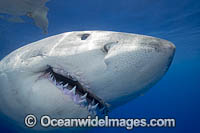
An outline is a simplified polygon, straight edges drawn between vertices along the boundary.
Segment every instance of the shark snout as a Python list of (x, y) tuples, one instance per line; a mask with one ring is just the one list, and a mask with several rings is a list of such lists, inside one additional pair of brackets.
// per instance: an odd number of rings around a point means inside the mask
[(142, 41), (141, 46), (144, 45), (144, 47), (152, 49), (156, 52), (169, 52), (169, 54), (172, 53), (170, 54), (174, 54), (174, 52), (176, 48), (174, 44), (168, 41), (160, 39), (155, 38), (152, 39), (152, 38), (147, 41), (145, 38), (146, 42), (147, 43), (143, 43)]
[(111, 96), (107, 97), (101, 96), (106, 100), (114, 107), (127, 102), (132, 99), (138, 96), (143, 94), (150, 88), (158, 81), (162, 78), (169, 68), (173, 59), (176, 47), (171, 42), (164, 40), (156, 38), (144, 36), (142, 36), (134, 40), (129, 41), (125, 40), (121, 40), (117, 43), (110, 43), (106, 45), (110, 46), (107, 54), (104, 61), (106, 65), (106, 70), (108, 74), (104, 77), (108, 78), (111, 75), (109, 82), (114, 82), (112, 85), (112, 89), (107, 89)]

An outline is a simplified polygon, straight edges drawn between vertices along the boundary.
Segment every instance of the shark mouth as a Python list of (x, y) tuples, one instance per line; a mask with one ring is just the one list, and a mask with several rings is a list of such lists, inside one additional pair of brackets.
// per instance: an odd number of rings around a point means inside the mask
[(62, 91), (64, 95), (68, 95), (72, 99), (74, 103), (79, 105), (84, 108), (87, 108), (90, 114), (95, 115), (106, 115), (108, 112), (108, 104), (104, 102), (101, 98), (98, 97), (87, 89), (88, 88), (83, 87), (79, 81), (73, 76), (69, 74), (71, 73), (66, 72), (63, 70), (54, 68), (48, 65), (48, 68), (45, 70), (43, 75), (41, 76), (46, 78), (60, 90)]

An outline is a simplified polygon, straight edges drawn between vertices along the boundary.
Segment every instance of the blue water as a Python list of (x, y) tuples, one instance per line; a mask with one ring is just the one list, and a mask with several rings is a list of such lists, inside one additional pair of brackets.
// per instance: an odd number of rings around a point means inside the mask
[[(199, 97), (200, 91), (200, 0), (75, 0), (51, 0), (47, 5), (50, 10), (48, 16), (50, 24), (49, 25), (49, 33), (45, 35), (39, 28), (35, 27), (31, 19), (24, 17), (27, 23), (18, 24), (5, 21), (0, 19), (0, 60), (9, 53), (14, 50), (29, 43), (42, 39), (46, 37), (68, 31), (93, 30), (107, 30), (134, 33), (149, 35), (169, 40), (176, 45), (176, 53), (172, 64), (169, 70), (162, 80), (160, 81), (143, 96), (133, 100), (130, 102), (112, 111), (109, 117), (122, 118), (176, 118), (176, 128), (135, 128), (134, 130), (128, 131), (123, 128), (95, 128), (85, 132), (91, 133), (112, 132), (133, 132), (137, 133), (141, 132), (156, 133), (187, 133), (189, 132), (194, 133), (199, 132), (200, 128), (199, 124), (200, 118), (200, 95)], [(0, 132), (10, 131), (15, 131), (15, 125), (9, 125), (4, 122), (5, 118), (1, 118), (0, 121)]]

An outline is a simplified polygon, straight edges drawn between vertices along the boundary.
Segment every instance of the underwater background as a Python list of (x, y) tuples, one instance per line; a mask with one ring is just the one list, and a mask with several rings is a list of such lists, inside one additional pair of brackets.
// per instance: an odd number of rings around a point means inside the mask
[[(13, 23), (0, 19), (0, 59), (1, 59), (14, 50), (29, 43), (42, 39), (46, 37), (69, 31), (96, 30), (103, 30), (124, 32), (148, 35), (165, 39), (174, 43), (176, 47), (176, 53), (170, 69), (167, 73), (158, 83), (142, 96), (141, 96), (122, 106), (112, 111), (109, 116), (115, 118), (144, 118), (148, 119), (155, 118), (176, 118), (176, 128), (136, 128), (129, 131), (124, 128), (93, 128), (83, 132), (91, 133), (114, 132), (132, 132), (139, 133), (143, 132), (154, 133), (189, 133), (187, 132), (196, 133), (200, 131), (200, 48), (200, 0), (51, 0), (45, 5), (49, 8), (48, 15), (49, 23), (48, 34), (43, 34), (42, 30), (35, 26), (33, 20), (27, 17), (23, 17), (26, 23)], [(5, 116), (0, 116), (0, 132), (19, 132), (16, 126), (5, 123)]]

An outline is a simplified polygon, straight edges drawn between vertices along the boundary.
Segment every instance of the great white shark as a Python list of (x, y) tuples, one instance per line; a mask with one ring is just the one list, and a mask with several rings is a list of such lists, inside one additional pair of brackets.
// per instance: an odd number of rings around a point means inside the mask
[(175, 46), (171, 42), (161, 39), (148, 36), (134, 34), (106, 31), (78, 31), (64, 33), (47, 38), (27, 45), (16, 50), (1, 60), (0, 65), (0, 111), (11, 119), (15, 121), (20, 125), (24, 125), (24, 117), (28, 114), (33, 114), (40, 118), (43, 115), (48, 115), (54, 118), (85, 118), (89, 115), (103, 115), (107, 114), (115, 108), (143, 94), (157, 82), (160, 80), (167, 71), (173, 59), (175, 51)]

